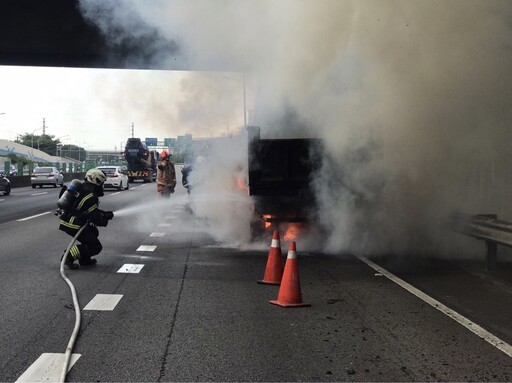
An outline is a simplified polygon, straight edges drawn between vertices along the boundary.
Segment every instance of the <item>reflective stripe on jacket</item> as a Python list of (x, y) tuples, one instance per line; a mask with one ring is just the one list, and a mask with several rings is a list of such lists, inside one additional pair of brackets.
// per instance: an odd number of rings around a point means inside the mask
[(76, 206), (75, 212), (68, 218), (64, 217), (60, 220), (60, 229), (68, 229), (79, 230), (88, 220), (95, 211), (98, 210), (99, 201), (97, 196), (92, 192), (90, 187), (88, 188), (86, 187), (80, 194), (78, 197), (78, 203)]

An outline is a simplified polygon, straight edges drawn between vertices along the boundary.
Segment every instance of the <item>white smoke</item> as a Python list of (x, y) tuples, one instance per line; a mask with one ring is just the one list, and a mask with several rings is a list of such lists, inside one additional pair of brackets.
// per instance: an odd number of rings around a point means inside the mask
[[(314, 182), (320, 202), (318, 216), (330, 235), (326, 246), (333, 251), (345, 250), (366, 253), (450, 252), (443, 220), (453, 209), (471, 213), (496, 213), (504, 219), (512, 219), (508, 151), (512, 107), (510, 65), (512, 61), (511, 29), (512, 4), (506, 0), (244, 0), (117, 1), (116, 6), (136, 16), (138, 23), (123, 24), (123, 18), (109, 13), (108, 20), (102, 17), (103, 0), (80, 0), (86, 15), (93, 15), (105, 32), (111, 31), (106, 25), (123, 25), (123, 33), (137, 35), (138, 25), (150, 25), (179, 47), (167, 57), (159, 57), (158, 67), (166, 69), (180, 64), (190, 68), (227, 70), (235, 68), (258, 75), (259, 89), (254, 118), (265, 136), (318, 136), (324, 138), (327, 150), (324, 167)], [(296, 117), (293, 126), (287, 126), (285, 116), (291, 110)]]
[(247, 139), (243, 134), (236, 137), (212, 140), (207, 147), (196, 154), (196, 160), (192, 165), (192, 170), (189, 177), (189, 182), (192, 186), (190, 207), (196, 216), (205, 220), (210, 234), (217, 240), (232, 245), (244, 245), (250, 241), (249, 227), (252, 214), (252, 204), (247, 192)]

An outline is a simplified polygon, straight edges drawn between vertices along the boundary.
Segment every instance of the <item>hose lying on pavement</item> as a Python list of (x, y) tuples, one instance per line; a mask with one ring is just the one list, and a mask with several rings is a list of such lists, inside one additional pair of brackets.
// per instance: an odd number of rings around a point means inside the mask
[(79, 236), (87, 225), (86, 223), (79, 229), (77, 233), (73, 238), (67, 248), (61, 260), (60, 267), (60, 272), (61, 276), (70, 288), (73, 300), (73, 304), (75, 311), (75, 324), (73, 332), (67, 346), (65, 354), (65, 358), (64, 363), (59, 382), (65, 382), (67, 372), (73, 349), (78, 333), (80, 327), (81, 317), (80, 309), (78, 300), (75, 288), (71, 281), (67, 278), (64, 272), (64, 265), (68, 254), (71, 248)]

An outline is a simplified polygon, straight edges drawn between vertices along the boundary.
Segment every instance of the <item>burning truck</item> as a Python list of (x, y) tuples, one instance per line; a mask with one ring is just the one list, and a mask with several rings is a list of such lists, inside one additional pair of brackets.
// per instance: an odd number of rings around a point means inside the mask
[(294, 239), (297, 231), (302, 231), (315, 217), (316, 207), (315, 196), (312, 187), (315, 172), (319, 170), (321, 165), (322, 141), (314, 138), (272, 139), (260, 139), (260, 127), (248, 127), (248, 187), (249, 193), (254, 203), (254, 214), (251, 223), (251, 237), (255, 239), (269, 235), (275, 230), (279, 230), (284, 233), (284, 240)]

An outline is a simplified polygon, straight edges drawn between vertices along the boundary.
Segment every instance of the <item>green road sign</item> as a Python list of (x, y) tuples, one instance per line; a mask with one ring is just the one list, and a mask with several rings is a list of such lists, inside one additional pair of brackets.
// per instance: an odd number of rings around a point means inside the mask
[(146, 138), (145, 141), (147, 146), (157, 146), (158, 144), (158, 139), (156, 138)]

